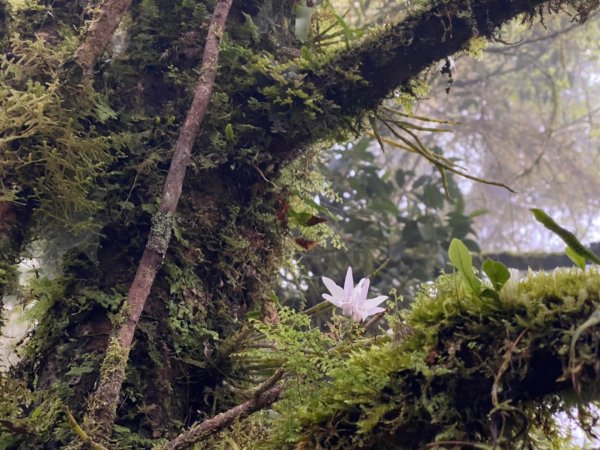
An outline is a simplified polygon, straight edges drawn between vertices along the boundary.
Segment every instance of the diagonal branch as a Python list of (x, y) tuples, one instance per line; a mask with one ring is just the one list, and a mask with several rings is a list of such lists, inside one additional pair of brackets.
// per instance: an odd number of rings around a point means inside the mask
[[(510, 0), (454, 0), (452, 1), (433, 1), (405, 19), (372, 32), (349, 49), (340, 52), (315, 69), (299, 69), (305, 85), (312, 84), (324, 98), (323, 111), (314, 122), (320, 126), (311, 127), (304, 133), (296, 133), (291, 141), (286, 133), (274, 134), (268, 151), (284, 160), (291, 160), (308, 145), (330, 136), (331, 130), (345, 128), (351, 130), (357, 119), (377, 108), (383, 100), (399, 88), (412, 93), (411, 82), (438, 61), (468, 48), (473, 38), (492, 38), (502, 25), (520, 15), (532, 18), (536, 15), (565, 8), (575, 8), (574, 19), (582, 23), (597, 5), (586, 1)], [(289, 128), (293, 125), (285, 124), (283, 128)], [(328, 106), (328, 102), (336, 107)]]
[(76, 51), (75, 57), (86, 73), (90, 72), (98, 59), (110, 42), (113, 35), (118, 26), (132, 2), (132, 0), (106, 0), (101, 6), (99, 14), (95, 17), (87, 31), (85, 38)]
[(190, 159), (192, 148), (207, 110), (216, 76), (220, 42), (225, 27), (225, 23), (233, 0), (219, 0), (216, 4), (206, 40), (200, 78), (196, 86), (193, 101), (179, 135), (164, 186), (158, 213), (154, 217), (148, 241), (123, 307), (124, 320), (115, 328), (103, 363), (98, 387), (91, 399), (85, 422), (93, 430), (92, 435), (104, 440), (110, 436), (116, 413), (116, 408), (136, 327), (157, 273), (162, 264), (168, 248), (175, 212), (182, 190), (186, 169)]
[(278, 369), (272, 376), (256, 388), (251, 398), (245, 402), (230, 409), (210, 419), (197, 423), (163, 446), (161, 450), (178, 450), (190, 447), (204, 437), (217, 432), (233, 423), (237, 419), (242, 419), (257, 411), (269, 406), (280, 399), (283, 390), (283, 386), (272, 387), (284, 376), (284, 369)]

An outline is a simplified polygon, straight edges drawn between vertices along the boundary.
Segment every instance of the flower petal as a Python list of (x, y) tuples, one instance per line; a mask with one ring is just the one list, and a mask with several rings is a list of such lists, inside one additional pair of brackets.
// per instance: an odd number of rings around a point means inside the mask
[(344, 289), (343, 292), (346, 299), (352, 298), (351, 297), (354, 289), (353, 278), (352, 270), (351, 266), (349, 266), (347, 272), (344, 285)]
[(339, 286), (331, 279), (327, 277), (322, 277), (322, 280), (325, 285), (332, 295), (337, 298), (343, 298), (344, 296), (344, 289), (343, 289)]
[(355, 288), (355, 295), (353, 295), (353, 306), (356, 308), (362, 308), (363, 303), (364, 304), (368, 294), (368, 290), (370, 285), (370, 282), (368, 278), (362, 278)]
[(385, 311), (385, 308), (377, 307), (373, 307), (375, 308), (368, 309), (361, 312), (362, 321), (363, 320), (364, 320), (368, 318), (368, 317), (384, 311)]
[(343, 299), (338, 297), (334, 297), (328, 294), (322, 294), (322, 297), (327, 301), (333, 304), (338, 307), (342, 307), (342, 303)]
[(364, 309), (367, 310), (371, 309), (376, 307), (383, 302), (388, 299), (388, 296), (386, 296), (382, 295), (375, 298), (366, 300), (364, 304)]

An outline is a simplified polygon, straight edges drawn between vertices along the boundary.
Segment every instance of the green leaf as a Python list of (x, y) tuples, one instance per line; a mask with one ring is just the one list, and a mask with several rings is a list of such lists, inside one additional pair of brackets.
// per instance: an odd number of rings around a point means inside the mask
[(473, 218), (479, 217), (479, 216), (487, 214), (490, 211), (484, 208), (480, 208), (473, 211), (467, 216), (472, 219)]
[(95, 99), (95, 115), (99, 122), (104, 123), (111, 119), (116, 119), (118, 116), (117, 112), (112, 109), (109, 105), (107, 101), (103, 98), (99, 97)]
[(584, 257), (575, 252), (571, 247), (565, 247), (565, 252), (569, 258), (575, 265), (579, 267), (584, 271), (586, 266), (586, 262), (585, 257)]
[(486, 298), (494, 299), (495, 300), (499, 300), (500, 298), (498, 292), (495, 290), (487, 288), (486, 288), (481, 291), (480, 296)]
[(307, 40), (310, 28), (311, 23), (311, 19), (314, 11), (314, 7), (309, 7), (305, 5), (298, 4), (295, 8), (295, 16), (294, 33), (296, 37), (299, 41), (304, 42)]
[(499, 292), (503, 285), (508, 281), (510, 277), (510, 273), (507, 267), (502, 263), (491, 259), (487, 259), (483, 264), (482, 268), (490, 280), (494, 289)]
[(426, 206), (432, 208), (436, 209), (440, 209), (444, 205), (445, 197), (443, 193), (441, 193), (437, 186), (432, 185), (428, 185), (424, 187), (423, 196), (423, 201)]
[(481, 282), (475, 275), (473, 271), (472, 257), (468, 249), (460, 239), (453, 238), (449, 247), (448, 253), (450, 261), (462, 275), (465, 284), (475, 295), (479, 295), (481, 291)]
[(71, 376), (79, 376), (85, 374), (90, 373), (94, 371), (94, 367), (92, 366), (87, 365), (83, 365), (81, 366), (73, 367), (64, 375)]
[(233, 128), (231, 123), (228, 123), (225, 128), (225, 134), (227, 141), (232, 142), (234, 142), (234, 133)]
[(532, 211), (537, 221), (543, 224), (548, 229), (559, 236), (573, 251), (573, 252), (582, 257), (597, 264), (600, 264), (600, 258), (581, 244), (574, 234), (558, 225), (554, 220), (543, 211), (536, 208), (530, 209)]

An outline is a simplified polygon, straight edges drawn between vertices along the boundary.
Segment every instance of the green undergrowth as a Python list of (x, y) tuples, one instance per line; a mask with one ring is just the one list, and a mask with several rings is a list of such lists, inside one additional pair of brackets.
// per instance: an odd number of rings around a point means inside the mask
[(0, 187), (0, 200), (21, 203), (34, 202), (39, 225), (51, 222), (67, 228), (80, 231), (94, 228), (93, 220), (88, 220), (101, 205), (96, 197), (90, 195), (107, 166), (115, 158), (114, 143), (118, 138), (114, 136), (110, 138), (99, 133), (96, 126), (114, 118), (114, 112), (103, 97), (88, 86), (73, 87), (66, 93), (61, 83), (61, 65), (77, 43), (66, 39), (60, 47), (51, 47), (42, 39), (35, 41), (22, 40), (16, 34), (11, 41), (10, 55), (0, 55)]
[(324, 333), (313, 327), (308, 316), (285, 309), (281, 313), (281, 322), (275, 326), (258, 325), (258, 329), (272, 345), (262, 350), (251, 349), (238, 357), (257, 368), (282, 365), (290, 372), (285, 397), (270, 415), (270, 437), (265, 440), (264, 420), (247, 428), (256, 431), (258, 441), (243, 448), (285, 449), (420, 448), (444, 448), (450, 440), (477, 448), (561, 448), (565, 440), (555, 419), (555, 412), (577, 409), (579, 424), (589, 431), (594, 417), (587, 404), (596, 397), (595, 387), (599, 330), (593, 327), (599, 299), (600, 271), (588, 268), (585, 272), (577, 269), (532, 273), (520, 282), (510, 281), (502, 288), (498, 299), (482, 298), (467, 290), (459, 275), (442, 275), (438, 280), (423, 287), (410, 309), (388, 315), (388, 325), (375, 336), (364, 336), (360, 327), (337, 315)]

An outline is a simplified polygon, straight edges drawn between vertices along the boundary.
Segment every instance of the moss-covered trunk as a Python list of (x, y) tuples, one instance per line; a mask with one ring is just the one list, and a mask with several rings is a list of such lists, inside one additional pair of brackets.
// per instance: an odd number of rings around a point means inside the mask
[[(192, 97), (189, 89), (194, 83), (211, 6), (198, 2), (136, 2), (120, 33), (125, 52), (118, 55), (116, 47), (95, 82), (109, 117), (89, 117), (98, 134), (108, 136), (111, 158), (97, 178), (100, 195), (92, 210), (96, 223), (86, 230), (65, 230), (66, 223), (38, 223), (34, 226), (86, 245), (61, 245), (63, 274), (49, 283), (53, 294), (49, 296), (46, 282), (33, 295), (44, 300), (26, 355), (17, 371), (35, 391), (46, 392), (46, 405), (58, 394), (79, 417), (95, 384), (112, 326), (120, 320), (118, 312), (144, 248), (174, 142)], [(234, 122), (227, 85), (217, 87), (206, 124), (198, 143), (180, 204), (171, 245), (139, 324), (118, 411), (118, 423), (149, 439), (167, 436), (200, 418), (232, 405), (229, 393), (221, 388), (224, 380), (235, 385), (237, 374), (220, 347), (239, 330), (248, 312), (266, 310), (283, 252), (285, 230), (278, 215), (282, 196), (273, 171), (267, 177), (260, 153), (265, 144), (259, 139), (249, 140), (246, 153), (238, 156), (236, 143), (225, 135), (225, 125)], [(40, 439), (47, 448), (56, 448), (72, 439), (66, 429), (57, 434), (49, 429)], [(7, 231), (22, 231), (13, 212), (6, 212), (2, 222)], [(52, 31), (61, 36), (68, 24), (57, 21)], [(231, 42), (229, 52), (244, 51)], [(40, 165), (28, 168), (39, 177)], [(94, 239), (82, 239), (82, 233), (94, 234)], [(13, 237), (7, 243), (20, 243), (24, 239)], [(53, 5), (59, 18), (61, 6)], [(20, 17), (31, 15), (26, 11), (19, 12)]]

